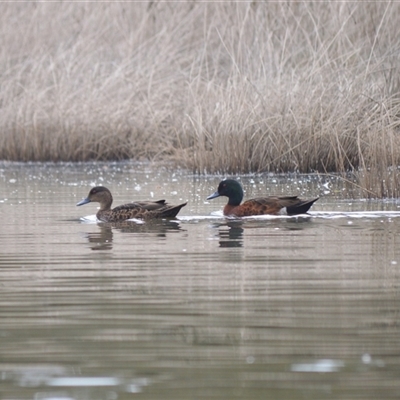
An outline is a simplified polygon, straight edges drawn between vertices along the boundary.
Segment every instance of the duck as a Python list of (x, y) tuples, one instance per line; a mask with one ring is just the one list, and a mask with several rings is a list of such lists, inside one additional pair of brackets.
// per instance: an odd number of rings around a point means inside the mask
[(223, 215), (228, 216), (240, 217), (271, 214), (272, 215), (292, 215), (305, 214), (318, 198), (307, 200), (303, 200), (295, 196), (272, 196), (250, 199), (241, 204), (244, 194), (242, 187), (239, 182), (233, 179), (226, 179), (221, 181), (216, 192), (207, 197), (207, 201), (222, 196), (228, 197), (228, 201), (223, 210)]
[(75, 204), (79, 206), (92, 202), (96, 202), (100, 203), (100, 209), (96, 215), (97, 219), (103, 222), (119, 222), (134, 218), (139, 219), (151, 219), (174, 218), (187, 203), (185, 203), (178, 205), (170, 205), (164, 200), (137, 202), (121, 205), (111, 209), (113, 198), (110, 190), (103, 186), (92, 187), (89, 193), (88, 197)]

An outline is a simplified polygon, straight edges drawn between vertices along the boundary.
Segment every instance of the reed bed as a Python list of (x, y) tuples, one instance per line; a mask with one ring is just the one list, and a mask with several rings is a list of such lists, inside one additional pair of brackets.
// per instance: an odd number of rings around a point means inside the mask
[(5, 3), (1, 4), (0, 25), (0, 159), (28, 161), (141, 160), (169, 160), (196, 173), (305, 172), (352, 174), (370, 197), (398, 197), (400, 188), (398, 167), (400, 159), (400, 4), (396, 2), (275, 2), (205, 3), (197, 0), (183, 3), (149, 1), (137, 3), (117, 2), (96, 3), (84, 2), (51, 2)]

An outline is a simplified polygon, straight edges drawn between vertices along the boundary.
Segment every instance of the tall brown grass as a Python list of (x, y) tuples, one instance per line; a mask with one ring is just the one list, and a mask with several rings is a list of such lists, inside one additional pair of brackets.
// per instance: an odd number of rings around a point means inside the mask
[(353, 173), (368, 197), (399, 196), (400, 125), (400, 4), (396, 2), (275, 2), (205, 3), (197, 0), (183, 3), (149, 1), (140, 3), (114, 2), (2, 3), (0, 24), (0, 158), (8, 160), (92, 160), (127, 159), (171, 160), (198, 173), (236, 173), (278, 171)]

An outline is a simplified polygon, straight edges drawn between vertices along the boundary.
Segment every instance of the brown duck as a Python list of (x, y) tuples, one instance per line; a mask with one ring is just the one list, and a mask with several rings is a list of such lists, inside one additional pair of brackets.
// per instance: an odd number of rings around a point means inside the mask
[(167, 204), (165, 200), (140, 202), (136, 202), (123, 205), (111, 209), (113, 198), (110, 190), (105, 187), (99, 186), (91, 189), (89, 193), (88, 197), (77, 203), (77, 207), (92, 202), (96, 202), (100, 203), (100, 209), (96, 215), (97, 219), (104, 222), (118, 222), (133, 218), (142, 219), (151, 219), (174, 218), (187, 203), (184, 203), (176, 206)]
[(318, 198), (307, 200), (302, 200), (295, 196), (290, 196), (280, 197), (276, 196), (262, 197), (248, 200), (241, 204), (244, 195), (243, 190), (239, 182), (231, 179), (227, 179), (222, 181), (221, 181), (216, 192), (206, 198), (209, 200), (220, 196), (224, 196), (228, 197), (228, 202), (225, 206), (223, 212), (225, 216), (234, 216), (239, 217), (261, 215), (268, 214), (277, 215), (281, 214), (294, 215), (307, 213), (314, 202), (318, 200)]

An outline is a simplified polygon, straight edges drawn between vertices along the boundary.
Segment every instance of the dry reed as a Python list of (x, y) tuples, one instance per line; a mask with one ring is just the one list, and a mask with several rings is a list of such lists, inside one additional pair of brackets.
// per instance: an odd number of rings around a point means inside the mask
[(354, 173), (368, 196), (385, 197), (399, 196), (400, 186), (398, 168), (400, 157), (400, 62), (400, 4), (395, 2), (281, 2), (205, 3), (198, 1), (182, 3), (148, 1), (139, 3), (39, 2), (2, 4), (0, 35), (0, 84), (0, 158), (7, 160), (96, 160), (123, 159), (170, 160), (197, 173), (236, 173), (278, 171)]

